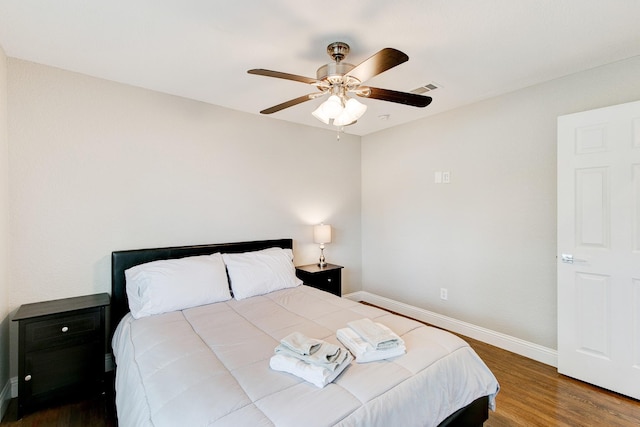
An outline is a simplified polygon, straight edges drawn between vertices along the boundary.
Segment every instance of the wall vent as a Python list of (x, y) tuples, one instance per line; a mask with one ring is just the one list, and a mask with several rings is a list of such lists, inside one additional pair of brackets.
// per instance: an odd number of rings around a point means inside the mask
[(424, 94), (424, 93), (432, 91), (439, 88), (439, 87), (440, 86), (435, 83), (431, 82), (410, 91), (411, 93), (418, 94)]

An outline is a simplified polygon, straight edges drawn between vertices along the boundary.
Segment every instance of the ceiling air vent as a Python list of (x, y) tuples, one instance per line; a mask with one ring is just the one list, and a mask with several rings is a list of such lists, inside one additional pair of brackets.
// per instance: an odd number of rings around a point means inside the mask
[(432, 82), (433, 83), (429, 83), (410, 91), (411, 93), (418, 94), (423, 94), (427, 92), (434, 91), (432, 90), (438, 89), (438, 85)]

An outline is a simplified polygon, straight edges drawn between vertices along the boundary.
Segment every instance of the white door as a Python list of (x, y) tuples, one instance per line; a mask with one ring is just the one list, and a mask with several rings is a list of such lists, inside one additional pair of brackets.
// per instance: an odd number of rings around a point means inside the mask
[(558, 372), (635, 398), (640, 400), (640, 101), (558, 117), (558, 219)]

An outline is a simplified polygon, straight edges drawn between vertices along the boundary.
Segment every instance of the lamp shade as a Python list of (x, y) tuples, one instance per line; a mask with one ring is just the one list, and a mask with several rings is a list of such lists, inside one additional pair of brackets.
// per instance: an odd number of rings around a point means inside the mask
[(344, 126), (349, 125), (355, 122), (356, 118), (353, 116), (345, 109), (336, 119), (335, 117), (333, 124), (336, 126)]
[(314, 242), (320, 244), (331, 243), (332, 234), (331, 225), (320, 224), (315, 226), (314, 227)]
[(323, 108), (324, 104), (321, 104), (317, 109), (312, 112), (312, 115), (318, 119), (319, 120), (326, 124), (330, 124), (330, 117), (325, 113)]
[(344, 109), (342, 104), (342, 100), (336, 95), (331, 95), (323, 104), (323, 109), (326, 115), (330, 118), (334, 119), (340, 115)]
[(349, 98), (345, 105), (345, 110), (352, 116), (357, 120), (365, 113), (367, 109), (366, 105), (361, 103), (353, 98)]

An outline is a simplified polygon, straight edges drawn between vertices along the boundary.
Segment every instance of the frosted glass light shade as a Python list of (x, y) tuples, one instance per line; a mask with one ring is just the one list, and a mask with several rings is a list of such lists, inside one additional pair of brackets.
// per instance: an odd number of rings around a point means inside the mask
[(357, 120), (365, 113), (367, 109), (366, 105), (361, 103), (353, 98), (349, 98), (345, 105), (345, 111), (346, 111)]
[(346, 103), (343, 112), (336, 118), (334, 120), (333, 124), (336, 126), (344, 126), (349, 125), (353, 123), (359, 119), (367, 110), (367, 106), (361, 103), (353, 98), (349, 98)]
[(329, 118), (335, 119), (337, 117), (343, 112), (344, 108), (341, 99), (336, 95), (331, 95), (323, 104), (323, 110)]
[(338, 117), (334, 119), (333, 125), (338, 126), (344, 126), (349, 125), (355, 122), (357, 120), (345, 109)]
[(345, 109), (342, 104), (342, 100), (336, 95), (331, 95), (328, 99), (321, 104), (317, 109), (312, 112), (312, 115), (318, 119), (326, 124), (329, 124), (330, 119), (334, 119), (341, 115)]
[(324, 103), (311, 113), (311, 114), (319, 120), (326, 124), (329, 124), (330, 120), (330, 119), (325, 112), (324, 114), (323, 107)]
[(332, 234), (331, 225), (320, 224), (315, 226), (314, 227), (314, 242), (320, 244), (331, 243)]

